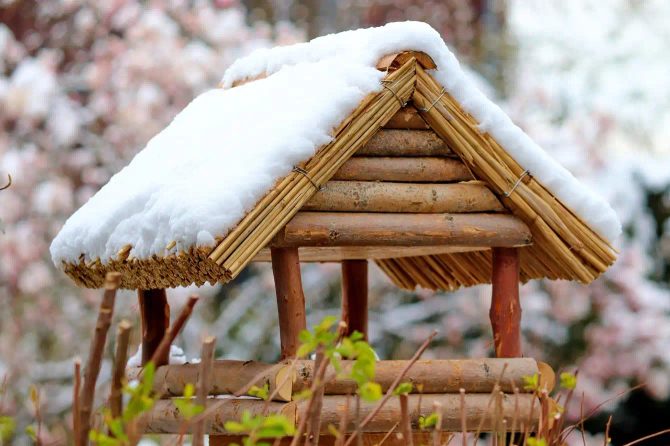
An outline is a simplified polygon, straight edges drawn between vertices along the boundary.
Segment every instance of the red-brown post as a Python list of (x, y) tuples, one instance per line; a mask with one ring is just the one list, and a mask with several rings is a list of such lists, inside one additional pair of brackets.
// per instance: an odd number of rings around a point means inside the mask
[(342, 321), (347, 323), (347, 336), (356, 331), (361, 332), (367, 340), (368, 334), (368, 264), (367, 260), (342, 260)]
[(298, 337), (301, 330), (306, 329), (305, 299), (302, 284), (298, 248), (271, 248), (271, 259), (276, 291), (279, 320), (281, 348), (281, 359), (295, 356), (300, 344)]
[[(144, 365), (149, 361), (156, 350), (169, 327), (170, 309), (167, 300), (165, 289), (151, 289), (149, 290), (138, 290), (138, 296), (141, 320), (142, 346), (142, 365)], [(164, 357), (157, 360), (156, 366), (168, 364), (169, 356), (169, 349)]]
[(492, 300), (490, 310), (490, 319), (492, 325), (496, 357), (522, 357), (520, 324), (521, 318), (521, 308), (519, 298), (519, 255), (518, 248), (492, 248)]

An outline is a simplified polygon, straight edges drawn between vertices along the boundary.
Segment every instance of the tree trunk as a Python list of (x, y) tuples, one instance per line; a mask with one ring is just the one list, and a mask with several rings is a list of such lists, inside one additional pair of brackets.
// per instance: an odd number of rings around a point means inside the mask
[(306, 328), (305, 299), (302, 287), (298, 248), (271, 248), (272, 266), (275, 284), (279, 321), (281, 348), (281, 359), (295, 356), (300, 344), (298, 337), (300, 332)]
[(519, 254), (517, 248), (493, 248), (492, 265), (492, 297), (490, 313), (496, 356), (502, 358), (522, 357), (521, 338), (521, 308), (519, 298)]

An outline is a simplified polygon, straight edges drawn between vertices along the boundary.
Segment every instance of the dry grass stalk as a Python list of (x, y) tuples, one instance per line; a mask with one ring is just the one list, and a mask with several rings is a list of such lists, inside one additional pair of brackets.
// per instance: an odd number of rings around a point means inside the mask
[(91, 419), (95, 390), (96, 381), (100, 370), (102, 358), (108, 330), (111, 324), (116, 292), (122, 276), (118, 273), (108, 273), (106, 278), (104, 295), (99, 310), (95, 330), (90, 343), (89, 353), (82, 386), (79, 398), (79, 420), (78, 445), (83, 446), (88, 445), (88, 437), (91, 426)]
[[(196, 403), (204, 408), (206, 404), (209, 391), (211, 384), (211, 377), (216, 339), (215, 337), (209, 336), (203, 340), (201, 353), (200, 372), (198, 378), (196, 393)], [(206, 425), (206, 420), (202, 419), (193, 425), (192, 446), (204, 446), (204, 436), (207, 431)]]
[(75, 446), (80, 446), (80, 440), (79, 433), (81, 428), (80, 425), (80, 405), (79, 401), (81, 385), (81, 362), (80, 358), (75, 358), (74, 363), (74, 374), (73, 397), (72, 417), (73, 419), (73, 433)]
[(130, 322), (124, 319), (117, 325), (116, 347), (112, 375), (112, 379), (109, 400), (109, 406), (112, 417), (116, 418), (120, 416), (122, 412), (122, 395), (123, 383), (125, 376), (125, 369), (127, 361), (127, 355), (130, 336), (131, 326)]
[[(312, 396), (313, 401), (310, 406), (309, 411), (306, 415), (309, 420), (309, 429), (308, 429), (305, 441), (305, 446), (312, 446), (318, 443), (320, 433), (321, 417), (321, 413), (323, 405), (324, 387), (324, 383), (318, 380), (314, 383), (318, 386)], [(319, 346), (316, 351), (315, 366), (315, 370), (321, 370), (326, 359), (323, 346)], [(320, 379), (324, 380), (325, 376), (325, 369)]]
[(407, 446), (413, 446), (413, 441), (412, 428), (410, 420), (409, 410), (408, 403), (408, 396), (404, 394), (399, 395), (400, 407), (400, 423), (402, 435), (405, 442)]

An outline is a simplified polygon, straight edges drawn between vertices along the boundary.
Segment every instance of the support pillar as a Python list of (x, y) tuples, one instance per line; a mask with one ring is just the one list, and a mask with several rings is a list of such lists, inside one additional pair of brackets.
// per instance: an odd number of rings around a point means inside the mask
[(299, 334), (306, 326), (305, 299), (302, 285), (298, 249), (299, 248), (271, 248), (271, 254), (272, 266), (275, 284), (279, 321), (281, 349), (281, 360), (295, 356), (300, 345)]
[(492, 300), (489, 314), (492, 326), (496, 357), (522, 357), (520, 324), (521, 318), (521, 308), (519, 298), (519, 275), (520, 269), (518, 248), (492, 248)]
[[(170, 315), (170, 309), (167, 299), (165, 289), (152, 289), (148, 290), (138, 290), (138, 296), (141, 320), (142, 346), (142, 366), (144, 366), (151, 358), (161, 341), (169, 327)], [(168, 364), (169, 360), (169, 348), (164, 358), (159, 358), (155, 367)]]
[(343, 322), (347, 323), (347, 336), (356, 331), (360, 331), (368, 340), (368, 264), (367, 260), (342, 260), (342, 314), (341, 318)]

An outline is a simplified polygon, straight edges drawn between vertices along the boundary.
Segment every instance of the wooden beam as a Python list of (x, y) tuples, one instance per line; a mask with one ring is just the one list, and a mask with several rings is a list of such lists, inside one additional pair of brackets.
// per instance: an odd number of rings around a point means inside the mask
[(301, 209), (305, 211), (380, 212), (407, 213), (458, 213), (501, 212), (506, 209), (484, 183), (474, 181), (470, 182), (446, 184), (420, 183), (404, 183), (369, 181), (328, 181)]
[[(301, 263), (316, 262), (340, 262), (344, 260), (378, 260), (396, 258), (400, 256), (407, 257), (434, 255), (461, 252), (469, 252), (488, 249), (483, 247), (441, 246), (348, 246), (320, 247), (300, 247), (299, 250)], [(265, 248), (252, 260), (255, 262), (271, 262), (270, 248)]]
[(490, 310), (490, 318), (492, 327), (496, 356), (502, 358), (522, 357), (521, 338), (521, 308), (519, 298), (519, 273), (520, 269), (518, 248), (494, 248), (492, 254), (492, 298)]
[(298, 337), (300, 332), (306, 328), (305, 299), (302, 286), (298, 248), (271, 248), (272, 266), (275, 284), (279, 319), (281, 350), (281, 359), (294, 357), (300, 344)]
[[(442, 428), (448, 432), (460, 432), (464, 416), (466, 431), (491, 431), (496, 420), (491, 416), (490, 394), (465, 394), (465, 412), (461, 410), (461, 394), (413, 394), (408, 397), (409, 414), (412, 426), (418, 427), (420, 417), (429, 415), (433, 409), (430, 403), (437, 401), (442, 409)], [(252, 415), (267, 413), (284, 415), (294, 424), (304, 412), (308, 401), (283, 403), (271, 402), (267, 403), (260, 399), (235, 399), (219, 400), (209, 399), (206, 409), (212, 412), (209, 433), (217, 435), (232, 434), (225, 430), (225, 422), (229, 420), (239, 420), (244, 410), (249, 410)], [(506, 422), (509, 430), (513, 426), (518, 430), (525, 427), (532, 431), (536, 428), (541, 407), (535, 394), (520, 394), (516, 395), (504, 394), (501, 402), (500, 415)], [(158, 400), (147, 415), (145, 432), (173, 434), (181, 432), (184, 426), (188, 424), (172, 400)], [(391, 398), (363, 429), (363, 432), (372, 432), (385, 433), (392, 429), (399, 418), (400, 409), (398, 398)], [(329, 435), (328, 425), (339, 426), (342, 408), (348, 395), (326, 395), (323, 399), (323, 408), (321, 412), (321, 434)], [(377, 402), (361, 402), (360, 415), (363, 419), (375, 409)], [(346, 432), (351, 432), (357, 421), (353, 415), (346, 426)], [(426, 403), (420, 405), (420, 399)]]
[(331, 180), (362, 181), (422, 182), (429, 183), (453, 182), (473, 180), (474, 178), (464, 163), (457, 158), (433, 157), (367, 157), (360, 156), (351, 158), (342, 165)]
[[(142, 341), (142, 366), (150, 361), (154, 353), (157, 349), (162, 339), (169, 327), (170, 313), (170, 308), (168, 303), (165, 289), (151, 289), (149, 290), (138, 290), (138, 297), (140, 310)], [(157, 367), (168, 363), (169, 357), (169, 348), (167, 353), (157, 360)]]
[(431, 129), (426, 122), (421, 116), (416, 108), (411, 105), (408, 105), (400, 110), (382, 127), (389, 129), (401, 129), (424, 130)]
[(341, 320), (347, 324), (347, 335), (351, 335), (354, 331), (358, 331), (364, 335), (366, 340), (368, 339), (368, 264), (367, 260), (346, 260), (342, 262), (342, 313)]
[(356, 152), (354, 156), (449, 156), (454, 157), (456, 156), (444, 140), (431, 130), (403, 130), (383, 129), (376, 132), (365, 145)]
[(321, 212), (299, 212), (273, 239), (271, 246), (280, 247), (313, 246), (422, 246), (448, 245), (470, 247), (513, 246), (522, 246), (531, 243), (530, 231), (525, 223), (513, 216), (506, 214), (409, 214), (375, 213)]

